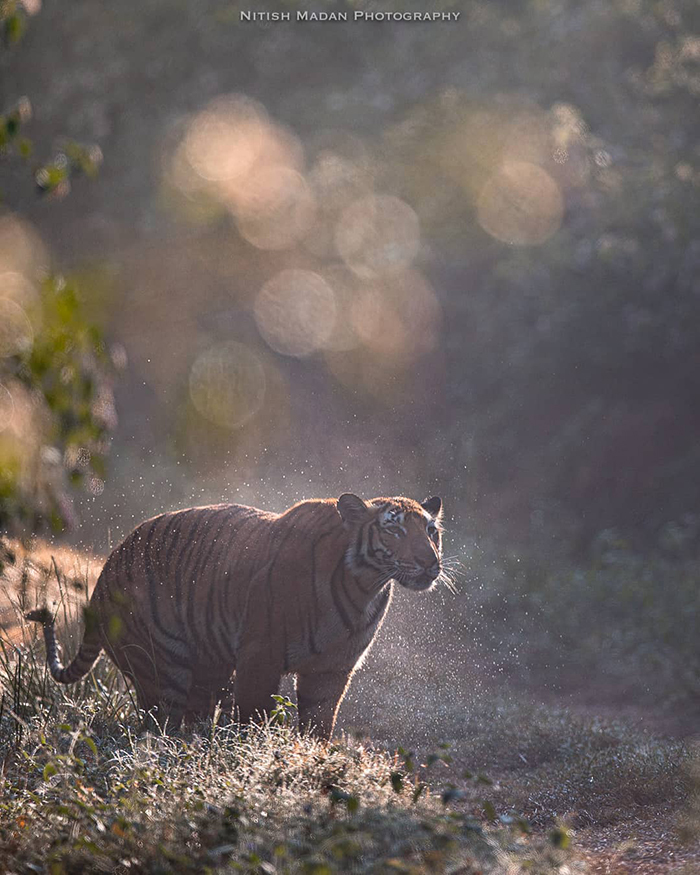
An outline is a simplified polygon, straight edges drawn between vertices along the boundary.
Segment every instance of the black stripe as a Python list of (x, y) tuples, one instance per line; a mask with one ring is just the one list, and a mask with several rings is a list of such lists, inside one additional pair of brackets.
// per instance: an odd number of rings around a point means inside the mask
[(302, 632), (302, 639), (305, 643), (312, 654), (317, 655), (321, 652), (316, 643), (312, 621), (312, 617), (306, 612), (302, 608), (301, 600), (297, 600), (297, 605), (299, 612), (300, 625)]
[[(184, 558), (187, 567), (196, 551), (197, 537), (201, 528), (208, 520), (208, 512), (202, 509), (196, 509), (199, 513), (190, 533), (182, 533), (184, 542), (183, 547), (179, 553), (173, 571), (175, 578), (175, 609), (184, 630), (186, 631), (185, 618), (182, 613), (182, 602), (183, 584), (187, 577), (187, 571), (181, 567)], [(191, 553), (186, 552), (191, 549)]]
[(172, 562), (173, 554), (179, 542), (183, 532), (183, 526), (182, 524), (185, 518), (196, 512), (198, 508), (191, 508), (186, 510), (172, 514), (173, 522), (180, 522), (181, 524), (176, 533), (169, 547), (165, 561), (168, 569), (172, 568)]
[(170, 563), (171, 554), (178, 539), (179, 531), (173, 539), (168, 550), (168, 554), (163, 559), (163, 553), (173, 526), (179, 521), (177, 514), (173, 514), (168, 521), (162, 534), (159, 539), (160, 543), (158, 557), (158, 561), (162, 568), (163, 573), (169, 574), (171, 569), (171, 561)]
[(391, 595), (391, 589), (389, 586), (386, 592), (381, 599), (378, 600), (378, 605), (373, 612), (364, 630), (366, 630), (373, 626), (376, 626), (383, 613), (386, 609)]
[[(241, 535), (247, 524), (252, 521), (257, 523), (258, 519), (256, 514), (247, 513), (242, 516), (232, 531), (227, 547), (233, 546), (235, 542)], [(222, 589), (219, 594), (219, 608), (221, 615), (225, 614), (227, 606), (225, 602), (224, 596), (228, 594), (226, 590)], [(239, 548), (234, 563), (227, 568), (227, 573), (232, 577), (234, 571), (237, 567), (240, 561), (241, 555), (244, 551)]]
[[(162, 696), (164, 690), (169, 688), (181, 694), (184, 704), (189, 697), (190, 690), (188, 687), (184, 687), (171, 676), (167, 676), (164, 680), (164, 683), (160, 684), (160, 692)], [(170, 704), (176, 704), (174, 700), (170, 698), (164, 700)]]
[[(236, 522), (228, 517), (225, 524), (232, 526), (231, 531), (221, 541), (211, 577), (211, 584), (209, 590), (205, 616), (206, 628), (214, 632), (216, 620), (223, 621), (222, 617), (215, 618), (215, 609), (220, 600), (220, 592), (224, 587), (224, 583), (228, 570), (221, 576), (220, 567), (222, 560), (230, 548), (236, 532)], [(216, 641), (217, 655), (221, 656), (221, 651)], [(226, 656), (230, 657), (230, 651), (226, 651)]]
[[(223, 521), (219, 526), (215, 535), (210, 539), (208, 531), (202, 539), (202, 549), (199, 558), (192, 569), (187, 602), (186, 624), (196, 648), (199, 638), (195, 615), (199, 609), (195, 604), (199, 581), (204, 579), (206, 569), (211, 558), (211, 554), (208, 550), (209, 545), (216, 542), (228, 522), (226, 514)], [(209, 524), (213, 525), (216, 514), (220, 511), (213, 514)]]
[[(158, 536), (157, 550), (154, 550), (155, 555), (153, 565), (160, 575), (160, 587), (166, 586), (169, 591), (172, 587), (172, 578), (169, 563), (163, 560), (163, 550), (172, 529), (178, 520), (178, 515), (173, 513), (167, 521), (164, 529)], [(166, 631), (169, 637), (177, 637), (168, 632), (164, 623), (160, 622), (158, 612), (154, 607), (153, 601), (155, 594), (151, 576), (147, 571), (146, 573), (149, 584), (149, 594), (153, 615), (157, 622), (157, 627)], [(177, 611), (172, 611), (176, 622), (177, 622)], [(157, 520), (159, 521), (166, 518), (165, 514)], [(144, 555), (144, 568), (146, 568), (146, 559)], [(178, 640), (182, 641), (181, 637)]]
[(335, 605), (343, 623), (348, 631), (354, 631), (354, 628), (339, 598), (336, 588), (336, 578), (338, 569), (344, 566), (345, 558), (343, 554), (337, 564), (331, 576), (330, 583), (331, 594)]
[(355, 547), (355, 551), (356, 557), (361, 563), (365, 564), (364, 555), (364, 540), (366, 532), (369, 527), (362, 526), (358, 530)]
[[(316, 552), (322, 540), (336, 532), (338, 527), (337, 526), (332, 529), (322, 533), (318, 536), (312, 544), (311, 555), (311, 578), (313, 598), (314, 616), (316, 627), (320, 619), (319, 614), (320, 609), (318, 591), (316, 584)], [(346, 552), (343, 551), (343, 558)]]
[(340, 581), (340, 586), (348, 602), (355, 611), (359, 614), (363, 614), (363, 609), (357, 606), (353, 600), (347, 587), (345, 582), (346, 576), (346, 564), (347, 563), (343, 562), (342, 569), (342, 573)]
[(163, 637), (171, 639), (179, 644), (183, 643), (182, 639), (165, 628), (161, 622), (158, 611), (158, 591), (153, 574), (152, 559), (150, 552), (150, 544), (156, 529), (158, 520), (152, 523), (147, 535), (143, 553), (144, 569), (148, 586), (151, 611), (151, 619), (153, 625)]
[(267, 604), (268, 628), (274, 633), (273, 621), (274, 599), (274, 592), (272, 586), (272, 574), (276, 564), (288, 539), (296, 533), (293, 523), (282, 536), (277, 545), (273, 545), (273, 557), (270, 561), (265, 581), (265, 585), (267, 592)]
[[(235, 607), (229, 612), (228, 595), (234, 595), (234, 587), (238, 585), (234, 578), (234, 573), (238, 566), (244, 551), (240, 549), (234, 562), (226, 571), (225, 575), (229, 578), (227, 586), (221, 585), (218, 600), (220, 619), (225, 635), (229, 641), (233, 641), (234, 633), (229, 622), (229, 614), (234, 617), (236, 613)], [(242, 517), (239, 527), (232, 532), (230, 545), (241, 536), (249, 522), (260, 522), (258, 515), (253, 512), (249, 512)]]

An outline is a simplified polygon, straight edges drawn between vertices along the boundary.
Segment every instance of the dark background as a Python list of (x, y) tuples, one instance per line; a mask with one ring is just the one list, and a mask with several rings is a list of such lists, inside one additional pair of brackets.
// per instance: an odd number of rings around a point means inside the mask
[[(352, 489), (368, 497), (377, 493), (443, 494), (453, 530), (581, 549), (602, 530), (614, 528), (644, 546), (669, 523), (697, 511), (700, 251), (697, 202), (700, 53), (700, 12), (694, 2), (609, 2), (445, 3), (434, 7), (462, 11), (457, 23), (240, 23), (235, 3), (124, 2), (111, 9), (89, 2), (47, 3), (31, 21), (21, 52), (2, 57), (2, 102), (29, 93), (35, 109), (30, 133), (43, 143), (64, 135), (101, 146), (105, 159), (97, 181), (76, 183), (69, 198), (50, 203), (28, 197), (26, 173), (14, 166), (3, 167), (5, 205), (33, 221), (58, 266), (81, 276), (83, 291), (98, 304), (111, 341), (123, 344), (130, 364), (117, 386), (118, 428), (105, 492), (82, 510), (82, 538), (99, 549), (144, 513), (192, 502), (237, 498), (280, 509), (297, 499)], [(205, 183), (190, 164), (173, 173), (173, 157), (187, 131), (207, 123), (199, 114), (220, 94), (253, 98), (279, 151), (260, 160), (292, 167), (316, 204), (317, 218), (288, 242), (273, 235), (263, 249), (243, 239), (220, 181)], [(338, 319), (353, 326), (347, 305), (364, 291), (387, 304), (348, 351), (318, 349), (300, 358), (277, 353), (262, 338), (251, 311), (262, 284), (290, 267), (331, 277), (347, 290)], [(352, 202), (375, 195), (401, 198), (420, 222), (416, 257), (359, 276), (341, 258), (330, 234)], [(241, 428), (221, 428), (194, 407), (187, 383), (197, 357), (233, 339), (252, 349), (266, 370), (266, 392), (259, 411)], [(387, 230), (390, 247), (409, 232), (400, 224)], [(307, 8), (353, 10), (341, 2)]]

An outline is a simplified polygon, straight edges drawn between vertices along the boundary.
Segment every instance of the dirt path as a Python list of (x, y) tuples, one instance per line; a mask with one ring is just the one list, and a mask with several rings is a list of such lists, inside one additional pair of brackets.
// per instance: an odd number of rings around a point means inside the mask
[(575, 848), (580, 851), (592, 872), (614, 875), (626, 875), (631, 872), (640, 875), (664, 875), (681, 870), (685, 873), (700, 873), (700, 844), (689, 846), (681, 843), (678, 836), (676, 817), (671, 815), (634, 821), (609, 828), (599, 828), (580, 831), (575, 837)]
[(25, 636), (22, 618), (24, 612), (38, 606), (46, 605), (55, 610), (72, 615), (79, 611), (94, 586), (103, 564), (103, 560), (81, 552), (40, 542), (30, 552), (17, 542), (0, 542), (0, 562), (2, 566), (0, 577), (0, 630), (3, 640), (13, 645), (21, 645)]

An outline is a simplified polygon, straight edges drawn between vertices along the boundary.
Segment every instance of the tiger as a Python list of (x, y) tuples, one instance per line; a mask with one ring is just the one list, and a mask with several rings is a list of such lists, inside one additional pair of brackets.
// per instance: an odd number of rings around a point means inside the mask
[(211, 505), (163, 513), (138, 525), (108, 557), (85, 612), (83, 638), (75, 658), (64, 668), (59, 658), (53, 618), (47, 607), (29, 612), (26, 619), (42, 623), (49, 671), (58, 684), (73, 684), (89, 673), (103, 649), (130, 683), (143, 713), (157, 715), (158, 723), (176, 730), (184, 722), (210, 718), (218, 708), (230, 708), (241, 725), (269, 716), (276, 706), (274, 697), (284, 675), (294, 675), (300, 729), (327, 741), (333, 735), (337, 714), (352, 677), (376, 637), (391, 602), (395, 583), (410, 591), (429, 591), (442, 575), (442, 500), (436, 496), (421, 503), (405, 497), (364, 499), (347, 492), (336, 499), (305, 500), (278, 514), (238, 504)]

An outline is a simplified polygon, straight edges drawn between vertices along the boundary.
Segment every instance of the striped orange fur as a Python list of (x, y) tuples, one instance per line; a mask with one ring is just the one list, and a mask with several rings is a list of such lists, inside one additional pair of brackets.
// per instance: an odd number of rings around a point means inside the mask
[(75, 659), (65, 669), (59, 661), (52, 617), (46, 608), (28, 614), (28, 618), (43, 623), (48, 665), (56, 682), (70, 684), (86, 675), (103, 649), (134, 686), (140, 707), (147, 712), (157, 708), (158, 721), (176, 727), (184, 717), (198, 718), (211, 715), (218, 700), (229, 708), (233, 701), (241, 723), (270, 711), (282, 676), (295, 674), (300, 725), (326, 738), (331, 737), (337, 712), (352, 675), (383, 622), (395, 582), (410, 590), (430, 590), (441, 572), (441, 500), (435, 497), (422, 504), (404, 497), (363, 500), (349, 493), (335, 499), (303, 501), (280, 515), (236, 504), (194, 508), (160, 515), (139, 525), (109, 556), (91, 597), (83, 639)]

